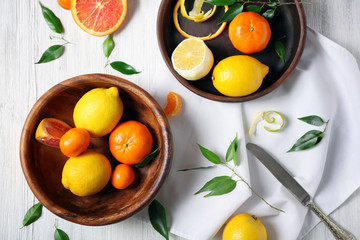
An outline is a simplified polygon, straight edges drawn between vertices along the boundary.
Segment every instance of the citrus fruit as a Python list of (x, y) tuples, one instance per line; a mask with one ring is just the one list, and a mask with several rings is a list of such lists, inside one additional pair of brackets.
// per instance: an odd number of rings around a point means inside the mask
[(150, 132), (146, 126), (138, 121), (131, 120), (119, 124), (111, 133), (109, 139), (109, 144), (110, 150), (113, 156), (120, 162), (130, 165), (137, 164), (141, 162), (145, 156), (149, 154), (152, 148), (153, 138)]
[(182, 106), (182, 102), (180, 97), (177, 93), (173, 92), (169, 92), (167, 95), (167, 103), (164, 109), (163, 108), (165, 115), (169, 118), (171, 118), (177, 115), (180, 111)]
[(60, 138), (71, 128), (69, 125), (62, 121), (58, 119), (52, 118), (44, 118), (39, 124), (36, 131), (35, 136), (36, 140), (46, 145), (54, 147), (59, 147)]
[(123, 104), (120, 98), (118, 90), (116, 87), (111, 87), (107, 89), (103, 88), (96, 88), (91, 90), (82, 96), (75, 106), (73, 114), (74, 123), (77, 128), (83, 128), (87, 130), (92, 137), (101, 137), (111, 132), (121, 118), (123, 113)]
[(58, 4), (63, 8), (69, 10), (70, 10), (71, 6), (71, 0), (57, 0)]
[(235, 17), (231, 22), (229, 26), (229, 37), (234, 47), (238, 50), (244, 53), (249, 54), (255, 53), (261, 51), (266, 48), (271, 36), (271, 31), (270, 26), (267, 20), (259, 14), (254, 12), (242, 12)]
[(78, 128), (73, 128), (68, 131), (61, 137), (59, 146), (61, 151), (64, 155), (69, 157), (73, 157), (77, 156), (86, 150), (90, 143), (90, 135), (88, 131), (84, 129)]
[(265, 65), (256, 59), (252, 57), (244, 55), (234, 55), (226, 58), (220, 61), (214, 68), (212, 78), (214, 87), (221, 93), (227, 96), (234, 97), (246, 96), (254, 92), (261, 86), (263, 79), (267, 74), (269, 70), (268, 66)]
[(114, 187), (118, 189), (124, 189), (128, 187), (135, 179), (135, 172), (131, 166), (124, 164), (118, 164), (114, 169), (112, 173), (111, 178), (110, 180), (113, 186)]
[(95, 36), (104, 36), (108, 35), (112, 33), (120, 27), (125, 18), (127, 10), (127, 0), (71, 0), (71, 12), (74, 19), (77, 25), (86, 32)]
[(212, 67), (214, 62), (214, 58), (212, 53), (203, 40), (196, 38), (189, 38), (182, 41), (175, 49), (172, 54), (171, 60), (174, 68), (179, 75), (188, 80), (197, 80), (207, 75), (210, 71)]
[(223, 240), (267, 240), (267, 235), (266, 230), (264, 226), (261, 222), (256, 216), (243, 213), (244, 214), (239, 214), (230, 219), (230, 220), (226, 225), (223, 232)]
[(76, 157), (72, 157), (68, 159), (64, 166), (61, 180), (64, 187), (69, 190), (74, 194), (78, 196), (87, 196), (95, 194), (102, 190), (106, 185), (108, 183), (111, 176), (111, 166), (109, 160), (103, 155), (97, 152), (93, 151), (87, 151), (82, 154)]

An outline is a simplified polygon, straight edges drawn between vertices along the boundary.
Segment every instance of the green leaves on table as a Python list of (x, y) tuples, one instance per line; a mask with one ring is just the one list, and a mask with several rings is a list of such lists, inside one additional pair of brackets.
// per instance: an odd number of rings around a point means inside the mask
[(41, 7), (42, 13), (45, 20), (50, 29), (55, 32), (60, 34), (63, 33), (63, 28), (60, 19), (49, 9), (44, 6), (39, 2), (39, 3)]
[(285, 47), (281, 41), (280, 40), (276, 40), (274, 43), (274, 47), (275, 51), (280, 58), (283, 63), (285, 63)]
[[(114, 61), (116, 62), (111, 62), (110, 65), (114, 70), (118, 71), (123, 74), (127, 75), (131, 75), (141, 73), (137, 71), (136, 72), (135, 68), (128, 64), (124, 62), (120, 61)], [(103, 45), (103, 52), (105, 56), (107, 59), (105, 66), (106, 68), (109, 64), (109, 58), (114, 48), (114, 43), (113, 39), (111, 35), (110, 35), (104, 40)]]
[(26, 226), (27, 226), (34, 222), (41, 216), (42, 210), (43, 205), (40, 203), (36, 203), (38, 204), (33, 205), (26, 213), (23, 220), (23, 227)]
[(158, 152), (158, 148), (156, 149), (152, 152), (147, 155), (141, 162), (135, 165), (136, 168), (141, 168), (145, 166), (151, 162), (155, 157), (157, 152)]
[(327, 123), (327, 122), (324, 121), (321, 117), (314, 115), (309, 115), (311, 116), (301, 117), (303, 118), (298, 118), (298, 119), (311, 125), (317, 126), (321, 126)]
[(168, 240), (169, 238), (169, 229), (167, 223), (166, 213), (165, 209), (160, 202), (155, 199), (149, 206), (148, 208), (148, 212), (151, 224), (156, 231), (161, 234), (164, 238)]
[(116, 61), (111, 63), (110, 64), (113, 69), (118, 71), (126, 75), (131, 75), (141, 73), (137, 71), (131, 66), (126, 63), (121, 61)]
[[(64, 46), (69, 43), (69, 42), (62, 37), (52, 36), (50, 36), (50, 40), (51, 39), (57, 38), (63, 40), (65, 43), (61, 45), (54, 45), (48, 48), (42, 55), (39, 61), (34, 64), (46, 63), (54, 60), (60, 57), (62, 54), (64, 50)], [(51, 30), (59, 34), (63, 34), (63, 28), (62, 24), (60, 20), (51, 10), (44, 6), (39, 2), (42, 12), (44, 18), (47, 24)]]
[[(214, 165), (204, 167), (186, 168), (177, 171), (185, 172), (193, 170), (200, 170), (212, 168), (219, 166), (226, 167), (232, 173), (231, 176), (221, 176), (215, 177), (210, 180), (199, 190), (194, 194), (196, 195), (201, 193), (208, 192), (204, 197), (217, 196), (226, 194), (231, 192), (235, 189), (238, 182), (240, 181), (245, 183), (253, 193), (266, 203), (269, 206), (274, 209), (279, 211), (284, 212), (284, 211), (273, 206), (258, 194), (255, 191), (241, 176), (235, 171), (235, 167), (238, 163), (238, 159), (237, 152), (239, 139), (237, 133), (235, 137), (231, 142), (227, 150), (224, 161), (217, 154), (210, 150), (204, 147), (199, 144), (197, 144), (202, 154), (207, 160), (216, 165)], [(234, 166), (230, 166), (229, 163), (233, 159)]]
[(219, 176), (221, 177), (216, 177), (206, 183), (199, 191), (195, 193), (195, 195), (204, 192), (211, 192), (204, 196), (206, 197), (221, 195), (231, 192), (235, 189), (237, 182), (234, 180), (229, 176)]
[(38, 62), (34, 63), (37, 64), (49, 62), (58, 58), (61, 56), (64, 50), (64, 45), (54, 45), (50, 47), (43, 53), (43, 54)]
[(110, 58), (108, 57), (112, 54), (111, 53), (114, 48), (114, 42), (111, 34), (109, 35), (108, 36), (103, 43), (103, 51), (106, 58)]
[(62, 230), (58, 228), (55, 225), (56, 230), (55, 228), (54, 236), (54, 240), (69, 240), (69, 238), (67, 234)]
[(303, 117), (298, 119), (304, 122), (314, 126), (323, 126), (325, 123), (325, 127), (323, 131), (315, 130), (311, 130), (306, 133), (298, 139), (288, 152), (299, 151), (308, 149), (313, 147), (320, 143), (323, 137), (327, 127), (329, 120), (325, 122), (321, 117), (314, 115)]
[(213, 152), (206, 148), (205, 148), (199, 144), (197, 144), (203, 156), (211, 162), (215, 164), (220, 164), (221, 162), (221, 160), (219, 156)]

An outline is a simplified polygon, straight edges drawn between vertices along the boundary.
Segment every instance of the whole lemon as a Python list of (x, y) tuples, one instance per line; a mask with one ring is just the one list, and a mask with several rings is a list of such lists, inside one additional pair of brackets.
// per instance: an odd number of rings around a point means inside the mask
[(249, 56), (243, 55), (234, 55), (226, 58), (220, 61), (214, 68), (212, 78), (214, 87), (221, 93), (227, 96), (234, 97), (239, 97), (248, 95), (258, 90), (262, 83), (263, 79), (269, 72), (269, 67), (263, 64), (255, 58)]
[(78, 156), (69, 158), (65, 164), (63, 169), (61, 182), (65, 188), (70, 190), (74, 194), (78, 196), (87, 196), (95, 194), (102, 190), (108, 182), (111, 176), (111, 165), (108, 159), (103, 155), (97, 152), (89, 150)]
[(230, 220), (226, 225), (223, 232), (223, 240), (267, 240), (267, 235), (265, 227), (257, 217), (253, 215), (242, 213), (244, 214), (239, 214), (230, 219)]
[(101, 137), (111, 132), (112, 130), (117, 124), (121, 118), (123, 113), (123, 103), (119, 95), (118, 89), (115, 87), (111, 87), (107, 89), (103, 88), (96, 88), (91, 90), (82, 96), (75, 106), (73, 114), (74, 123), (77, 128), (83, 128), (87, 130), (92, 137)]

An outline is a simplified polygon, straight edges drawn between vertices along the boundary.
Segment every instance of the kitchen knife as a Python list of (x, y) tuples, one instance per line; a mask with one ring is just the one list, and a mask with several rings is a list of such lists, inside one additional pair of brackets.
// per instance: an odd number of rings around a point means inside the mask
[(258, 158), (263, 165), (278, 179), (278, 181), (286, 187), (303, 205), (309, 207), (320, 219), (329, 229), (337, 240), (357, 240), (352, 234), (348, 232), (339, 225), (332, 220), (317, 207), (310, 196), (302, 186), (270, 155), (267, 152), (257, 145), (249, 142), (246, 146), (249, 151)]

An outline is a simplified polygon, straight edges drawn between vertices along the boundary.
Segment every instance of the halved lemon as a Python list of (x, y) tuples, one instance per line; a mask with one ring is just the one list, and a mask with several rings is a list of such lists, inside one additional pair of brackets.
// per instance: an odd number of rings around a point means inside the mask
[(210, 71), (214, 63), (214, 59), (213, 55), (211, 51), (204, 42), (204, 41), (198, 38), (189, 38), (182, 41), (175, 49), (172, 54), (171, 60), (174, 68), (179, 75), (188, 80), (198, 80), (202, 78), (207, 75)]

